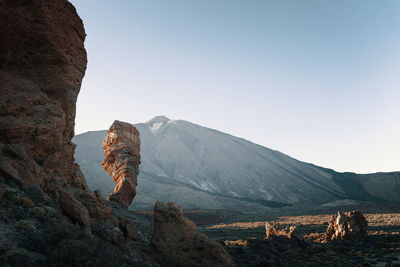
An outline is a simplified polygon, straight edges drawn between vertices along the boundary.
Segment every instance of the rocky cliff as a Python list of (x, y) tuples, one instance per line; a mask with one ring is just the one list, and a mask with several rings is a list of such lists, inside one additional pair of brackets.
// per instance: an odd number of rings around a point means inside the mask
[(1, 159), (0, 172), (3, 178), (27, 186), (31, 184), (36, 184), (51, 196), (58, 196), (58, 189), (69, 183), (78, 184), (83, 188), (87, 187), (78, 166), (74, 164), (74, 150), (75, 146), (71, 141), (74, 134), (75, 105), (85, 71), (87, 60), (84, 46), (85, 34), (82, 21), (77, 15), (75, 9), (68, 1), (60, 0), (26, 1), (22, 0), (8, 1), (2, 0), (0, 4), (0, 34), (1, 38), (0, 51), (0, 83), (1, 87), (0, 96), (1, 101), (0, 110), (0, 143)]

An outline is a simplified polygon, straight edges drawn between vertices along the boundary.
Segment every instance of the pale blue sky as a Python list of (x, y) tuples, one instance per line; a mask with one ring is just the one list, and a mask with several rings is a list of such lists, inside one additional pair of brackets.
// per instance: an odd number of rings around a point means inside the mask
[(114, 119), (135, 123), (146, 121), (157, 115), (164, 115), (172, 119), (182, 119), (225, 132), (280, 151), (300, 160), (341, 171), (352, 171), (361, 173), (400, 170), (400, 0), (338, 0), (334, 1), (314, 0), (273, 1), (241, 0), (158, 0), (121, 0), (117, 1), (95, 0), (72, 0), (84, 22), (87, 35), (86, 46), (89, 63), (77, 104), (76, 134), (92, 130), (107, 129)]

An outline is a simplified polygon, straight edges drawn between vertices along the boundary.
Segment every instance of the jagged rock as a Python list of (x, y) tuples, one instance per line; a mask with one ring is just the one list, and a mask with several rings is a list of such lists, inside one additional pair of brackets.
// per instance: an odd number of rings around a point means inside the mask
[(75, 188), (87, 191), (88, 189), (87, 183), (85, 178), (83, 174), (80, 169), (80, 167), (78, 164), (74, 163), (74, 170), (70, 184)]
[(121, 217), (123, 218), (119, 218), (119, 227), (123, 232), (128, 239), (135, 241), (138, 239), (138, 234), (135, 228), (133, 223), (130, 219)]
[(0, 176), (6, 179), (17, 181), (21, 180), (24, 185), (37, 184), (47, 193), (52, 196), (57, 196), (58, 189), (70, 182), (74, 174), (74, 151), (75, 145), (70, 141), (74, 134), (75, 105), (85, 71), (87, 60), (84, 45), (85, 33), (82, 22), (72, 4), (65, 0), (43, 0), (39, 1), (13, 0), (1, 0), (0, 6), (0, 80)]
[(108, 222), (113, 225), (116, 226), (118, 225), (118, 220), (114, 216), (113, 210), (111, 206), (106, 205), (104, 198), (101, 196), (100, 192), (96, 190), (95, 192), (89, 191), (85, 191), (80, 194), (79, 199), (82, 204), (88, 209), (90, 217), (98, 219), (103, 221)]
[(280, 224), (276, 223), (273, 223), (271, 224), (267, 222), (265, 225), (266, 233), (266, 237), (267, 239), (272, 238), (276, 236), (286, 236), (290, 239), (296, 239), (298, 238), (296, 234), (296, 226), (292, 226), (284, 228)]
[(359, 239), (363, 238), (367, 236), (367, 232), (368, 222), (364, 216), (359, 210), (352, 211), (343, 213), (339, 211), (337, 215), (333, 215), (329, 223), (328, 227), (324, 236), (324, 241), (341, 240), (348, 240)]
[(152, 242), (152, 246), (158, 251), (157, 257), (161, 257), (160, 261), (172, 266), (235, 266), (230, 256), (220, 244), (204, 235), (197, 232), (197, 228), (195, 224), (183, 216), (183, 212), (180, 206), (176, 203), (170, 202), (166, 205), (160, 202), (156, 202), (154, 208), (154, 234)]
[(65, 190), (62, 190), (59, 199), (61, 207), (66, 214), (75, 222), (84, 227), (89, 227), (90, 225), (90, 221), (89, 212), (87, 208), (80, 202), (76, 199), (73, 192)]
[(109, 195), (108, 199), (119, 203), (126, 207), (130, 205), (136, 194), (137, 176), (139, 172), (140, 156), (140, 140), (139, 133), (135, 127), (131, 124), (119, 121), (114, 121), (108, 131), (108, 133), (103, 142), (102, 146), (104, 150), (104, 154), (105, 158), (102, 163), (103, 168), (111, 175), (116, 185), (114, 192)]

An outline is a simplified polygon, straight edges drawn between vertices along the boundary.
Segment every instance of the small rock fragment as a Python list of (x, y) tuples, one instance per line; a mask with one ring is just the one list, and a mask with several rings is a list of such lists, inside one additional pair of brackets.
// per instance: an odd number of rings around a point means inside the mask
[(34, 202), (30, 199), (26, 197), (21, 197), (20, 201), (22, 206), (24, 207), (28, 207), (30, 208), (35, 206)]

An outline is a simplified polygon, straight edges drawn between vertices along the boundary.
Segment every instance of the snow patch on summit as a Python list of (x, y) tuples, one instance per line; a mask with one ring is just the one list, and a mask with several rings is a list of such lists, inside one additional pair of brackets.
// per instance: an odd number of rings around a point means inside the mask
[(150, 130), (153, 134), (157, 132), (161, 127), (164, 123), (163, 122), (159, 122), (157, 123), (153, 123), (150, 127), (149, 125)]

